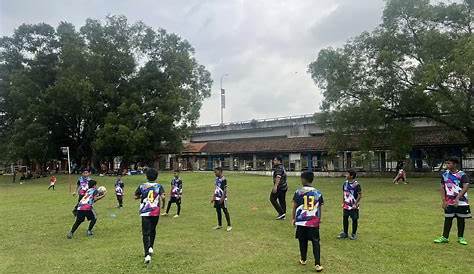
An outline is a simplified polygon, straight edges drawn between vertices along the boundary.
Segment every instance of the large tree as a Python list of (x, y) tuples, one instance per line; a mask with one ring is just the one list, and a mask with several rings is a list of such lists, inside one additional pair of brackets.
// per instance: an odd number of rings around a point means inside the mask
[(183, 139), (196, 124), (202, 102), (209, 95), (212, 82), (208, 71), (195, 60), (193, 48), (187, 41), (162, 29), (155, 30), (141, 23), (129, 24), (124, 16), (109, 16), (104, 21), (88, 19), (79, 31), (70, 23), (62, 22), (56, 29), (46, 24), (22, 25), (16, 29), (12, 36), (0, 38), (0, 133), (3, 155), (12, 160), (20, 159), (41, 162), (59, 157), (60, 146), (70, 146), (76, 161), (96, 159), (110, 159), (115, 156), (122, 156), (126, 160), (151, 160), (161, 151), (179, 151)]
[(323, 90), (324, 100), (322, 106), (323, 114), (319, 120), (337, 137), (346, 136), (356, 133), (361, 138), (364, 148), (369, 148), (373, 143), (381, 138), (392, 142), (401, 154), (406, 153), (410, 139), (410, 126), (415, 119), (425, 119), (444, 126), (468, 139), (471, 146), (474, 146), (474, 67), (473, 2), (467, 0), (462, 3), (439, 3), (433, 4), (428, 0), (387, 0), (383, 15), (383, 23), (372, 32), (365, 32), (347, 42), (342, 48), (328, 48), (320, 51), (317, 59), (309, 65), (309, 71), (317, 85)]

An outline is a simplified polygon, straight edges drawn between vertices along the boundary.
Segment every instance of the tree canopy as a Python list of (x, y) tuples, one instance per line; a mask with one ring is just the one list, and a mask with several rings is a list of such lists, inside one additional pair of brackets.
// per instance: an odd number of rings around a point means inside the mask
[(62, 22), (55, 28), (44, 23), (32, 25), (24, 24), (18, 27), (12, 35), (0, 38), (0, 148), (7, 159), (43, 162), (60, 157), (60, 146), (70, 146), (73, 158), (79, 163), (85, 159), (110, 159), (115, 156), (121, 156), (126, 160), (153, 160), (159, 152), (176, 152), (182, 147), (182, 141), (196, 124), (203, 99), (210, 96), (212, 81), (209, 72), (197, 62), (193, 47), (184, 39), (163, 29), (154, 29), (141, 22), (130, 24), (125, 16), (109, 16), (104, 20), (87, 19), (84, 25), (78, 30), (70, 23)]
[(316, 60), (309, 65), (309, 71), (316, 84), (323, 90), (324, 100), (321, 108), (324, 114), (320, 120), (337, 139), (354, 133), (359, 133), (366, 148), (375, 140), (382, 138), (391, 142), (394, 150), (403, 154), (409, 148), (411, 125), (415, 119), (426, 119), (455, 131), (462, 135), (474, 146), (474, 67), (473, 2), (467, 0), (461, 3), (432, 3), (428, 0), (387, 0), (383, 15), (383, 22), (373, 32), (365, 32), (349, 41), (342, 48), (327, 48), (320, 51)]

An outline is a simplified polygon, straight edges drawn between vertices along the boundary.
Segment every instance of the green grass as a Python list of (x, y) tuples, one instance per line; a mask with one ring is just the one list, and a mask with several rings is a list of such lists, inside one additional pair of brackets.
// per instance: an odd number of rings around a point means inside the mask
[[(98, 218), (94, 238), (87, 238), (85, 234), (87, 222), (80, 227), (73, 240), (66, 240), (66, 235), (74, 221), (71, 211), (76, 198), (69, 194), (68, 179), (73, 184), (76, 178), (59, 176), (56, 191), (47, 191), (48, 178), (12, 185), (8, 177), (0, 175), (0, 273), (234, 273), (313, 273), (313, 260), (305, 267), (298, 265), (299, 254), (297, 242), (294, 238), (294, 229), (288, 220), (284, 222), (274, 221), (275, 213), (268, 200), (272, 178), (266, 177), (231, 174), (226, 175), (230, 186), (229, 208), (234, 228), (231, 233), (210, 230), (216, 223), (215, 211), (208, 202), (213, 190), (213, 177), (211, 173), (183, 173), (184, 189), (182, 216), (177, 219), (162, 216), (158, 227), (154, 261), (148, 268), (143, 265), (140, 217), (137, 213), (138, 205), (133, 198), (133, 191), (142, 180), (141, 176), (124, 177), (126, 186), (125, 209), (117, 210), (112, 177), (96, 177), (100, 185), (105, 185), (109, 190), (109, 195), (95, 205)], [(316, 185), (322, 192), (325, 198), (321, 228), (321, 241), (322, 263), (327, 273), (473, 273), (474, 260), (474, 225), (468, 220), (465, 235), (471, 245), (461, 246), (456, 243), (456, 225), (452, 228), (451, 243), (444, 245), (433, 245), (432, 240), (441, 233), (443, 218), (438, 191), (438, 178), (412, 179), (409, 185), (391, 185), (390, 179), (374, 178), (360, 178), (364, 195), (362, 203), (359, 236), (359, 241), (337, 240), (336, 236), (341, 230), (341, 178), (335, 179), (318, 178)], [(299, 179), (292, 176), (289, 180), (290, 189), (286, 199), (291, 200), (292, 193), (299, 184)], [(163, 173), (160, 178), (168, 192), (171, 174)]]

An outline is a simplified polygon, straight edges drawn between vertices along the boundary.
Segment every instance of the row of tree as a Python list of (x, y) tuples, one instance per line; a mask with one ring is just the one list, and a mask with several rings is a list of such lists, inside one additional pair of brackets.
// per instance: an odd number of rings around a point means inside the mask
[(413, 141), (412, 128), (413, 122), (421, 118), (445, 126), (447, 130), (467, 141), (471, 148), (474, 148), (474, 13), (474, 2), (469, 0), (462, 2), (447, 4), (440, 2), (433, 4), (428, 0), (388, 0), (383, 13), (383, 22), (373, 32), (364, 32), (348, 42), (341, 48), (328, 48), (320, 51), (317, 60), (310, 64), (309, 71), (317, 85), (323, 90), (324, 100), (322, 107), (324, 115), (319, 116), (319, 122), (324, 125), (330, 133), (336, 150), (338, 144), (344, 144), (346, 139), (355, 134), (359, 135), (363, 150), (369, 150), (375, 142), (386, 140), (391, 146), (398, 158), (403, 158), (410, 149)]
[(55, 28), (47, 24), (21, 25), (14, 31), (13, 35), (0, 38), (0, 152), (2, 159), (10, 161), (20, 160), (41, 163), (61, 157), (60, 147), (69, 145), (74, 160), (79, 164), (85, 160), (110, 160), (115, 156), (122, 156), (124, 162), (154, 159), (159, 152), (179, 150), (183, 140), (196, 124), (203, 100), (210, 95), (212, 81), (209, 72), (195, 60), (193, 48), (187, 41), (162, 29), (152, 29), (141, 22), (130, 24), (124, 16), (109, 16), (103, 21), (90, 19), (78, 30), (70, 23), (62, 22)]

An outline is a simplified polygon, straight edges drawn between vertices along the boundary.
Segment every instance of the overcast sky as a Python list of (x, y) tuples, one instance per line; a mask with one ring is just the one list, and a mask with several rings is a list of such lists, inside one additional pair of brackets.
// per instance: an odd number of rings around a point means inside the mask
[(315, 59), (319, 49), (330, 46), (339, 46), (349, 38), (365, 30), (371, 30), (380, 23), (384, 2), (380, 0), (198, 0), (162, 0), (0, 0), (0, 35), (11, 35), (14, 29), (22, 23), (36, 23), (43, 22), (56, 26), (61, 21), (67, 21), (81, 27), (87, 17), (103, 19), (108, 14), (124, 14), (132, 22), (139, 20), (152, 27), (161, 27), (171, 32), (175, 32), (190, 42), (196, 50), (196, 58), (211, 72), (214, 82), (211, 98), (206, 100), (201, 111), (200, 125), (220, 122), (220, 113), (219, 84), (221, 75), (228, 73), (222, 84), (227, 91), (227, 105), (224, 116), (225, 122), (312, 113), (318, 110), (322, 99), (322, 95), (307, 72), (308, 64)]

